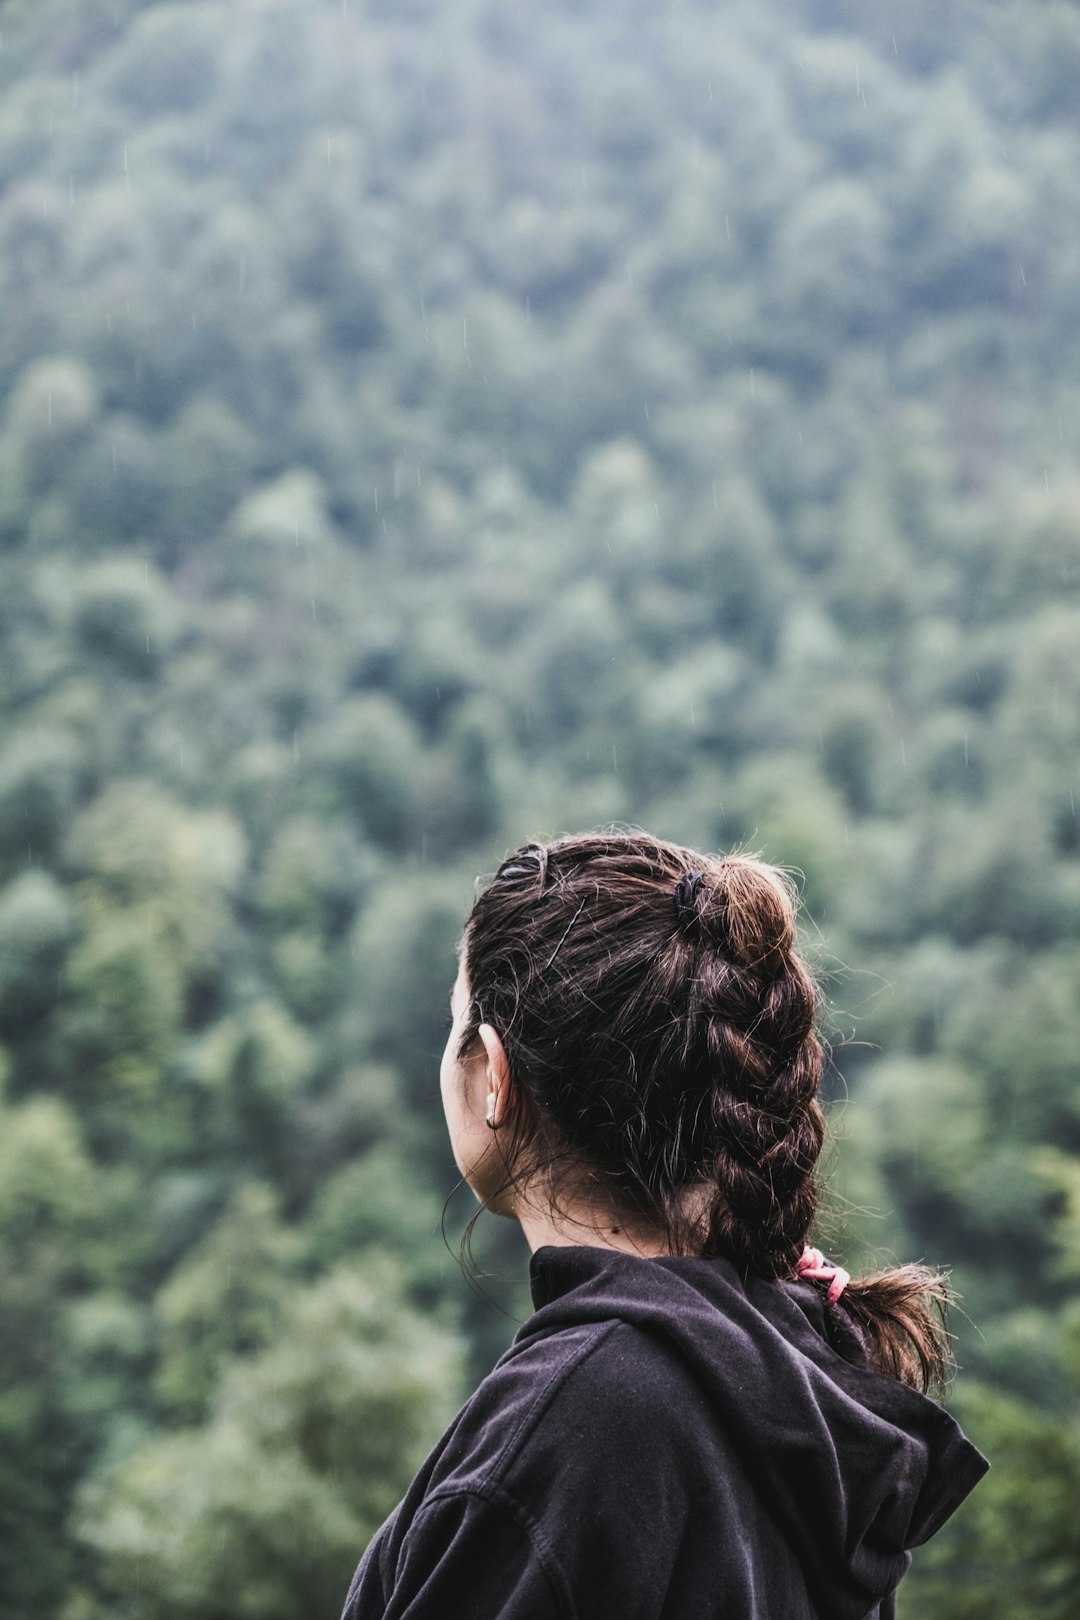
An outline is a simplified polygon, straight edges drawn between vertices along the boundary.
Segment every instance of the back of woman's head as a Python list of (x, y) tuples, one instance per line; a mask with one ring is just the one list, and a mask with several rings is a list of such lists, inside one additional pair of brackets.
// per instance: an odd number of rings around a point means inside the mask
[(472, 1007), (466, 1040), (481, 1022), (491, 1023), (504, 1041), (519, 1103), (517, 1158), (528, 1142), (560, 1167), (556, 1182), (575, 1184), (587, 1174), (598, 1196), (639, 1222), (660, 1223), (674, 1251), (726, 1255), (743, 1270), (771, 1277), (791, 1275), (815, 1211), (814, 1172), (825, 1129), (816, 1098), (823, 1056), (813, 1026), (816, 991), (807, 969), (795, 953), (794, 893), (781, 873), (747, 856), (707, 858), (641, 834), (598, 834), (527, 846), (505, 861), (473, 910), (464, 935), (464, 960)]
[[(515, 1095), (509, 1130), (499, 1141), (513, 1181), (521, 1184), (540, 1174), (555, 1209), (565, 1195), (618, 1213), (631, 1225), (660, 1230), (671, 1253), (727, 1257), (745, 1275), (789, 1279), (802, 1255), (817, 1207), (816, 1168), (826, 1133), (818, 1096), (824, 1050), (815, 1028), (817, 986), (796, 948), (796, 890), (783, 872), (747, 854), (706, 856), (637, 832), (604, 832), (527, 845), (506, 859), (474, 906), (464, 933), (462, 958), (470, 1001), (460, 1051), (468, 1052), (482, 1023), (493, 1025), (505, 1047)], [(878, 1277), (851, 1286), (848, 1310), (877, 1363), (906, 1381), (927, 1383), (943, 1371), (944, 1341), (925, 1304), (944, 1295), (941, 1278), (906, 1267), (902, 1298)], [(878, 1341), (886, 1296), (892, 1328)], [(860, 1289), (871, 1304), (859, 1312)]]

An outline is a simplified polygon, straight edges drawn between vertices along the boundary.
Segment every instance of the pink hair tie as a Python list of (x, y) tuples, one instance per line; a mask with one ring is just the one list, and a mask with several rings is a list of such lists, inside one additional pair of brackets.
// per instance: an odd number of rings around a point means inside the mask
[(827, 1296), (828, 1303), (835, 1305), (850, 1281), (850, 1273), (843, 1268), (828, 1261), (819, 1249), (806, 1245), (796, 1267), (797, 1275), (815, 1280), (828, 1281), (830, 1285)]

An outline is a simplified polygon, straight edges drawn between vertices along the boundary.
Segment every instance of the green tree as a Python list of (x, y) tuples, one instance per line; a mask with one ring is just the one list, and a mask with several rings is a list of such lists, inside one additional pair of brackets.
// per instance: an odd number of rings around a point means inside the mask
[(221, 1384), (206, 1426), (157, 1438), (89, 1480), (81, 1498), (80, 1533), (99, 1558), (100, 1594), (74, 1593), (65, 1611), (66, 1620), (108, 1614), (191, 1618), (211, 1612), (235, 1619), (334, 1613), (367, 1540), (396, 1502), (460, 1399), (461, 1345), (452, 1330), (417, 1315), (403, 1300), (396, 1263), (373, 1253), (362, 1268), (340, 1269), (291, 1299), (276, 1343), (253, 1359), (236, 1361)]

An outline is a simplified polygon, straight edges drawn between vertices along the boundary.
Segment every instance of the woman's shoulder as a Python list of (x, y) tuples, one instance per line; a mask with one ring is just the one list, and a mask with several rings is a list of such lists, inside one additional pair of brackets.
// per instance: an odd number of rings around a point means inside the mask
[[(415, 1597), (417, 1615), (456, 1614), (460, 1591), (467, 1587), (477, 1613), (560, 1617), (624, 1613), (656, 1564), (656, 1535), (663, 1542), (663, 1526), (653, 1514), (654, 1539), (646, 1562), (635, 1516), (627, 1513), (627, 1493), (659, 1478), (654, 1431), (665, 1403), (657, 1398), (657, 1378), (664, 1381), (656, 1346), (631, 1323), (610, 1321), (573, 1325), (516, 1340), (468, 1400), (414, 1481), (407, 1495), (367, 1549), (350, 1588), (344, 1620), (384, 1614), (391, 1592), (404, 1613), (406, 1596)], [(674, 1508), (675, 1494), (661, 1493)]]
[(609, 1478), (613, 1464), (624, 1450), (629, 1462), (648, 1447), (651, 1468), (661, 1468), (665, 1454), (685, 1471), (687, 1456), (678, 1441), (702, 1422), (701, 1393), (685, 1373), (670, 1346), (630, 1322), (614, 1319), (598, 1323), (578, 1324), (516, 1342), (498, 1362), (463, 1409), (428, 1490), (470, 1489), (492, 1484), (527, 1497), (532, 1479), (546, 1479), (555, 1467), (578, 1476), (598, 1468)]

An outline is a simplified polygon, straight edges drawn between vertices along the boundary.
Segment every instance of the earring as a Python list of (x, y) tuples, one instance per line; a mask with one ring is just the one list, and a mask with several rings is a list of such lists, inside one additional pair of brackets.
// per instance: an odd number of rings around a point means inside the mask
[(493, 1098), (489, 1106), (485, 1119), (487, 1126), (493, 1130), (498, 1128), (494, 1118), (494, 1112), (497, 1101)]

